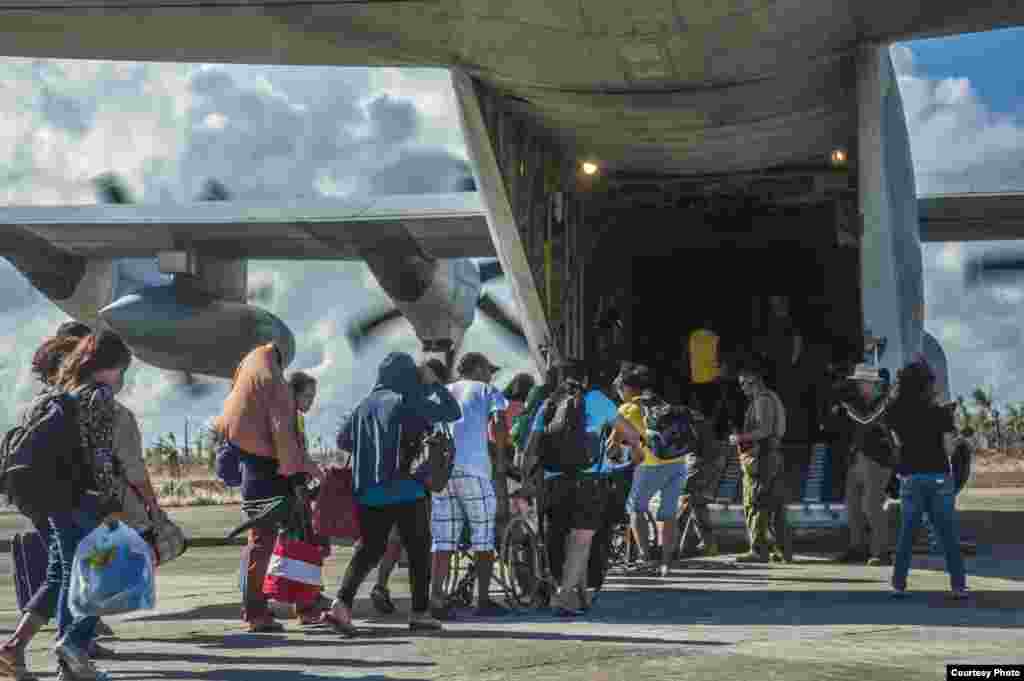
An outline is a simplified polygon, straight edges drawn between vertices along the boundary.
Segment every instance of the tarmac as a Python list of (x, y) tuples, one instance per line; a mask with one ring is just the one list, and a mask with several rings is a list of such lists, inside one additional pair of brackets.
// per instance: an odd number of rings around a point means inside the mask
[[(892, 569), (830, 564), (823, 556), (802, 553), (792, 565), (737, 565), (731, 556), (686, 561), (667, 578), (612, 573), (591, 614), (574, 620), (562, 620), (533, 609), (502, 618), (480, 619), (466, 611), (441, 634), (412, 634), (407, 630), (408, 585), (404, 568), (396, 570), (391, 587), (399, 612), (386, 618), (373, 613), (367, 598), (373, 574), (357, 599), (356, 622), (363, 635), (348, 640), (320, 627), (303, 627), (291, 619), (284, 634), (248, 634), (239, 624), (238, 547), (197, 547), (159, 571), (157, 610), (107, 618), (118, 637), (102, 642), (116, 651), (116, 658), (99, 663), (117, 679), (260, 681), (338, 679), (444, 679), (562, 681), (671, 679), (893, 680), (945, 678), (947, 663), (1024, 663), (1024, 549), (1016, 545), (986, 545), (967, 558), (971, 599), (963, 603), (947, 600), (948, 580), (939, 557), (915, 555), (909, 598), (892, 600), (887, 582)], [(30, 649), (30, 666), (44, 678), (54, 678), (51, 629), (39, 634)], [(0, 589), (0, 633), (7, 636), (17, 620), (13, 588)], [(352, 551), (337, 546), (325, 569), (325, 586), (332, 593)], [(10, 565), (9, 554), (0, 555), (0, 580), (9, 585)]]

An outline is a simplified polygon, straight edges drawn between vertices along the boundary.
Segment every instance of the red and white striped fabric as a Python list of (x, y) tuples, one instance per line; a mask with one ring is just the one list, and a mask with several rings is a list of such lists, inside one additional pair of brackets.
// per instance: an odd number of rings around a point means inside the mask
[(263, 592), (268, 598), (287, 603), (310, 603), (316, 600), (321, 590), (322, 584), (323, 547), (307, 542), (287, 538), (283, 535), (278, 535), (263, 585)]

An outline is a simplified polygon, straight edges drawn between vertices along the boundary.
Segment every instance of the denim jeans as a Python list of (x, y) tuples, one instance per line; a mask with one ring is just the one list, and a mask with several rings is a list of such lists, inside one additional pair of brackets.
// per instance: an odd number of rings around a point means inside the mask
[(26, 610), (49, 621), (56, 615), (61, 581), (61, 570), (59, 561), (55, 564), (51, 564), (50, 559), (51, 531), (49, 515), (31, 519), (33, 524), (39, 534), (48, 553), (46, 573), (46, 577), (26, 605)]
[(90, 508), (84, 506), (73, 511), (50, 514), (49, 519), (51, 531), (47, 575), (47, 584), (49, 589), (58, 591), (57, 616), (58, 640), (66, 638), (67, 642), (82, 650), (87, 650), (93, 636), (98, 617), (73, 618), (68, 605), (71, 573), (75, 552), (80, 542), (99, 525), (100, 517)]
[(892, 580), (893, 587), (900, 590), (905, 589), (911, 560), (914, 535), (922, 520), (922, 515), (927, 512), (941, 541), (953, 591), (966, 589), (965, 570), (961, 553), (955, 511), (955, 485), (952, 476), (943, 474), (915, 474), (903, 479), (901, 486), (901, 525), (897, 547)]

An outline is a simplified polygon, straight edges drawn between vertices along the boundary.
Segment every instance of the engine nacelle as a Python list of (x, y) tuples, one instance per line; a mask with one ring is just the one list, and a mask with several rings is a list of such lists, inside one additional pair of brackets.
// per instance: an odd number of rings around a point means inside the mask
[(476, 266), (469, 259), (439, 260), (429, 285), (419, 299), (411, 302), (395, 300), (396, 305), (413, 327), (427, 351), (432, 345), (450, 341), (449, 352), (457, 352), (469, 327), (473, 322), (481, 289), (480, 275)]
[(182, 371), (231, 379), (240, 361), (255, 347), (272, 342), (282, 350), (286, 367), (295, 357), (295, 338), (287, 325), (272, 313), (250, 304), (223, 300), (169, 283), (163, 286), (150, 286), (120, 298), (101, 310), (100, 317), (106, 325), (121, 336), (141, 360), (164, 369)]

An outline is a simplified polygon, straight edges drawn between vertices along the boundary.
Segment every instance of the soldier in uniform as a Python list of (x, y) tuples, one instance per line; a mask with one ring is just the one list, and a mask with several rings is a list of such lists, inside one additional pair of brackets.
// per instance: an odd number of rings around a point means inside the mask
[[(740, 372), (740, 387), (749, 399), (749, 405), (745, 416), (743, 432), (730, 437), (730, 442), (738, 446), (743, 476), (744, 509), (750, 541), (750, 551), (736, 560), (745, 563), (790, 562), (792, 558), (791, 540), (785, 518), (785, 506), (782, 485), (782, 463), (779, 446), (786, 429), (785, 409), (778, 395), (766, 387), (761, 369), (749, 365)], [(768, 532), (770, 527), (774, 536), (773, 544), (769, 550)]]

